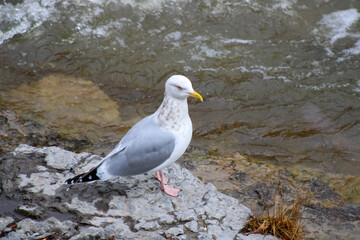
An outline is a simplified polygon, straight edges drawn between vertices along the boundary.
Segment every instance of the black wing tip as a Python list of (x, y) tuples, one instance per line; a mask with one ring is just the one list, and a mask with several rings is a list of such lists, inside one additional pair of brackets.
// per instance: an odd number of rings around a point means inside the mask
[(67, 184), (73, 184), (77, 183), (82, 182), (82, 177), (87, 173), (83, 173), (83, 174), (78, 175), (72, 178), (67, 179), (65, 182)]
[(64, 182), (67, 184), (75, 184), (76, 182), (75, 183), (74, 178), (69, 178), (71, 179), (68, 179)]
[(97, 170), (96, 168), (88, 172), (80, 174), (72, 178), (67, 179), (65, 182), (66, 184), (70, 184), (72, 185), (78, 183), (85, 182), (89, 182), (101, 179), (97, 176)]

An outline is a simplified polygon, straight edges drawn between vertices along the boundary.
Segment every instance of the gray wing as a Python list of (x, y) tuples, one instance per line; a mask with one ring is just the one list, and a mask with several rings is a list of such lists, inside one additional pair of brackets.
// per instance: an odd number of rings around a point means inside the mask
[(167, 160), (173, 152), (175, 145), (175, 139), (172, 133), (164, 130), (157, 125), (151, 115), (150, 117), (145, 118), (132, 127), (124, 137), (116, 148), (118, 151), (109, 155), (103, 163), (102, 169), (108, 174), (118, 176), (125, 176), (141, 174), (151, 170), (157, 167)]

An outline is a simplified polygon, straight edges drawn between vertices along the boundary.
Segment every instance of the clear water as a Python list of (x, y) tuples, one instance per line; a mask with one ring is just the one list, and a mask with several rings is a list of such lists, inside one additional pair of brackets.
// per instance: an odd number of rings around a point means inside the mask
[[(45, 101), (38, 94), (37, 88), (56, 96), (54, 89), (48, 91), (48, 75), (76, 76), (93, 84), (92, 88), (105, 92), (107, 101), (112, 104), (108, 98), (117, 103), (120, 120), (104, 125), (99, 124), (102, 135), (87, 133), (93, 131), (91, 127), (83, 134), (90, 138), (103, 137), (107, 141), (116, 143), (120, 138), (118, 134), (114, 134), (114, 125), (120, 126), (120, 134), (142, 117), (153, 112), (161, 102), (164, 82), (171, 74), (182, 74), (191, 78), (194, 88), (206, 99), (202, 104), (191, 100), (190, 109), (194, 125), (193, 145), (217, 151), (221, 154), (236, 152), (282, 164), (302, 164), (333, 172), (355, 174), (360, 174), (360, 0), (319, 0), (315, 1), (279, 0), (236, 0), (224, 1), (218, 0), (146, 1), (130, 0), (122, 1), (100, 0), (82, 1), (60, 0), (0, 1), (0, 106), (14, 109), (54, 128), (64, 125), (61, 131), (72, 128), (68, 121), (77, 121), (77, 125), (97, 123), (96, 119), (87, 121), (75, 117), (58, 122), (58, 112), (39, 106)], [(116, 112), (110, 114), (114, 119), (118, 119)], [(64, 114), (77, 114), (65, 109)], [(102, 111), (89, 115), (102, 116)], [(63, 84), (74, 84), (72, 79)], [(87, 96), (90, 91), (83, 91)], [(56, 89), (62, 88), (57, 84)]]

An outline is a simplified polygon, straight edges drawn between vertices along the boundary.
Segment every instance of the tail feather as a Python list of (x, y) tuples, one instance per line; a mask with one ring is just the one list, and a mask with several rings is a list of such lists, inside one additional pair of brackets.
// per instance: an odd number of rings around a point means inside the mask
[(74, 184), (84, 182), (88, 182), (97, 180), (101, 179), (97, 176), (97, 167), (96, 167), (85, 173), (80, 174), (76, 176), (65, 181), (66, 184)]

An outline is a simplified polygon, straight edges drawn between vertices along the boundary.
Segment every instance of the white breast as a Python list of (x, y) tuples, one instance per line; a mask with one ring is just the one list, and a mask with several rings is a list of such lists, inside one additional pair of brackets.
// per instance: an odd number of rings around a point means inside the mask
[(170, 131), (174, 135), (175, 139), (175, 146), (174, 150), (169, 158), (162, 164), (153, 170), (159, 170), (171, 164), (181, 157), (181, 156), (186, 150), (191, 140), (192, 136), (192, 123), (190, 118), (188, 114), (188, 109), (187, 100), (168, 99), (164, 99), (162, 106), (160, 106), (158, 110), (154, 115), (157, 119), (160, 127), (164, 128), (166, 131)]

